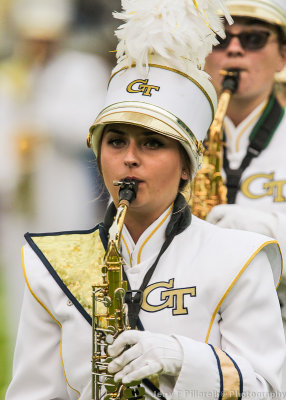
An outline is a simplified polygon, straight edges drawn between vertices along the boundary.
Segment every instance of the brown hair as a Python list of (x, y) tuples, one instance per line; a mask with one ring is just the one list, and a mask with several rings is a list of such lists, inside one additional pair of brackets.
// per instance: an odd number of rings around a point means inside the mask
[(190, 178), (192, 175), (192, 166), (191, 161), (184, 147), (180, 144), (179, 145), (179, 149), (181, 156), (183, 167), (183, 168), (186, 172), (187, 173), (189, 178), (186, 180), (181, 179), (179, 185), (179, 191), (183, 191), (187, 185), (190, 180)]

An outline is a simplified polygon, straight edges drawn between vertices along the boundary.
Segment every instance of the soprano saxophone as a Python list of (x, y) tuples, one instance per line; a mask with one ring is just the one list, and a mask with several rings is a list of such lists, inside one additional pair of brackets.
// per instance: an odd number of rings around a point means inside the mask
[(231, 96), (237, 90), (239, 82), (239, 70), (230, 70), (228, 71), (221, 71), (221, 74), (224, 75), (221, 94), (219, 99), (218, 106), (214, 119), (209, 129), (207, 140), (205, 144), (206, 146), (203, 157), (202, 169), (197, 174), (192, 183), (192, 197), (190, 203), (192, 209), (192, 213), (201, 219), (205, 219), (208, 214), (214, 206), (227, 203), (227, 190), (221, 173), (223, 161), (223, 134), (222, 127)]
[(134, 382), (128, 386), (114, 381), (114, 376), (108, 373), (108, 365), (111, 360), (107, 352), (107, 346), (112, 343), (120, 333), (130, 328), (128, 320), (128, 308), (124, 300), (127, 287), (127, 282), (123, 281), (122, 274), (123, 259), (120, 253), (120, 247), (121, 235), (125, 217), (128, 208), (130, 204), (136, 197), (138, 183), (134, 181), (125, 181), (121, 182), (114, 182), (114, 185), (120, 185), (119, 194), (119, 203), (114, 221), (109, 231), (108, 243), (102, 268), (102, 285), (92, 285), (92, 400), (109, 400), (130, 399), (134, 400), (143, 399), (145, 391), (139, 382)]

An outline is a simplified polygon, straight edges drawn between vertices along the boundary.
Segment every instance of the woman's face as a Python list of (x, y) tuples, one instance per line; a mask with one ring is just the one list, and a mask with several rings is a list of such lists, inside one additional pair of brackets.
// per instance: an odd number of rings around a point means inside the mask
[(118, 204), (118, 188), (113, 185), (114, 180), (122, 181), (124, 179), (133, 178), (139, 182), (137, 196), (130, 207), (130, 211), (139, 212), (144, 214), (153, 215), (156, 220), (168, 207), (174, 200), (178, 192), (179, 183), (181, 178), (187, 180), (189, 175), (183, 170), (183, 164), (180, 151), (180, 144), (175, 140), (141, 127), (124, 124), (114, 124), (106, 127), (102, 141), (100, 154), (101, 168), (105, 183), (115, 203)]

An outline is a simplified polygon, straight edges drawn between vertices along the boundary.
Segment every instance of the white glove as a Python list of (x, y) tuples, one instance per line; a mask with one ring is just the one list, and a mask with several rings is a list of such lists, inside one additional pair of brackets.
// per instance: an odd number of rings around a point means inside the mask
[[(121, 381), (124, 385), (135, 381), (140, 380), (153, 374), (162, 373), (174, 376), (178, 376), (183, 362), (183, 352), (180, 344), (175, 337), (144, 331), (129, 330), (120, 334), (113, 344), (108, 347), (108, 352), (111, 357), (116, 357), (109, 365), (108, 370), (110, 373), (115, 374), (114, 378), (116, 382)], [(125, 351), (127, 345), (132, 346)]]
[(224, 228), (231, 228), (244, 230), (258, 233), (275, 238), (277, 237), (278, 221), (277, 217), (273, 214), (269, 212), (258, 210), (254, 208), (246, 207), (234, 204), (226, 204), (224, 205), (219, 205), (214, 207), (208, 215), (206, 219), (209, 222), (217, 225)]

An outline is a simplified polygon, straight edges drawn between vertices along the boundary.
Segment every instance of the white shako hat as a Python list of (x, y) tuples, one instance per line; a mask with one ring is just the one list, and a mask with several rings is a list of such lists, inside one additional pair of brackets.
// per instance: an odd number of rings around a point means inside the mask
[[(276, 25), (281, 26), (286, 35), (286, 0), (226, 0), (225, 3), (232, 17), (249, 17), (257, 19)], [(223, 9), (221, 9), (219, 14), (223, 15)]]
[(66, 31), (74, 16), (74, 5), (73, 0), (14, 0), (11, 7), (10, 16), (11, 21), (21, 36), (34, 39), (49, 40), (53, 40), (59, 38)]
[(105, 125), (116, 123), (132, 124), (149, 129), (179, 141), (185, 149), (191, 161), (193, 178), (202, 163), (202, 142), (214, 117), (217, 105), (216, 92), (207, 75), (203, 70), (206, 57), (217, 43), (216, 35), (224, 37), (223, 21), (217, 14), (218, 9), (224, 9), (224, 15), (231, 24), (231, 19), (221, 0), (122, 0), (122, 12), (113, 14), (115, 18), (125, 21), (115, 33), (119, 40), (117, 48), (117, 65), (112, 72), (104, 108), (97, 117), (89, 132), (88, 143), (97, 156), (98, 145)]

